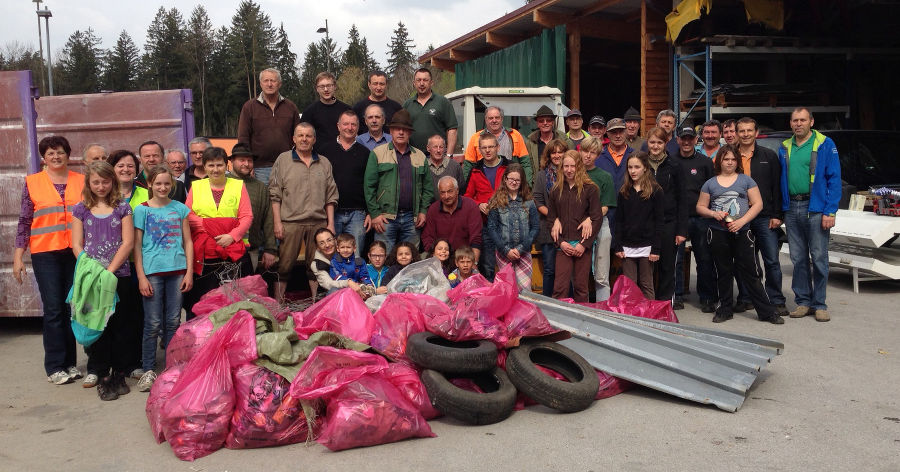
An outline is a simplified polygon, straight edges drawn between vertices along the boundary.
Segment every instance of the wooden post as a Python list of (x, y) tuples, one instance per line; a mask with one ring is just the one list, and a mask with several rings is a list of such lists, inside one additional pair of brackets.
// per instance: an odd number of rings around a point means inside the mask
[(580, 26), (574, 23), (568, 23), (565, 28), (571, 33), (568, 36), (569, 60), (569, 108), (580, 108), (580, 62), (581, 40), (581, 31)]
[(646, 0), (642, 0), (641, 5), (641, 95), (642, 135), (656, 125), (656, 116), (659, 111), (668, 108), (669, 94), (669, 68), (670, 61), (668, 45), (665, 41), (666, 25), (664, 18), (659, 13), (647, 8)]

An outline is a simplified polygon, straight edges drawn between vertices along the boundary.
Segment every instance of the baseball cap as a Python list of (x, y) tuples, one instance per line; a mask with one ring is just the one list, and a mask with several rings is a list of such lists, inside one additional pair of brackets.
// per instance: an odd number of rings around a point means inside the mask
[(582, 113), (577, 109), (570, 109), (566, 114), (566, 116), (564, 117), (568, 118), (574, 116), (582, 116)]
[(620, 118), (614, 118), (609, 121), (607, 127), (607, 132), (609, 132), (620, 129), (626, 129), (625, 121)]
[(605, 118), (600, 115), (594, 115), (590, 120), (589, 125), (594, 125), (596, 124), (602, 126), (606, 126), (607, 124)]
[(695, 137), (697, 136), (696, 132), (693, 127), (687, 126), (686, 127), (682, 127), (679, 131), (678, 136), (681, 137), (689, 136), (691, 137)]

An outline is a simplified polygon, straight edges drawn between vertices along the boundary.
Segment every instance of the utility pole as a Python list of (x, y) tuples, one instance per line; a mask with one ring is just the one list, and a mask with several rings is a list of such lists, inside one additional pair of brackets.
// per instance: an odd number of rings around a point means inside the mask
[(45, 20), (45, 24), (47, 36), (47, 65), (48, 73), (49, 91), (49, 95), (53, 97), (53, 84), (52, 69), (51, 52), (49, 30), (49, 18), (53, 16), (51, 12), (48, 8), (43, 10), (37, 10), (38, 19), (38, 23), (40, 27), (40, 19), (42, 16)]

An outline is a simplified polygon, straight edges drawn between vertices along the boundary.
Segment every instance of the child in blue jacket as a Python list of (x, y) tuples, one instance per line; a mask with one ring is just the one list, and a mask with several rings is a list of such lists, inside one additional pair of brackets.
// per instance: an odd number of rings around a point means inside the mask
[(364, 259), (355, 256), (356, 244), (354, 236), (347, 233), (341, 233), (336, 237), (337, 249), (331, 260), (331, 265), (329, 273), (333, 280), (351, 280), (360, 284), (369, 285), (373, 285)]

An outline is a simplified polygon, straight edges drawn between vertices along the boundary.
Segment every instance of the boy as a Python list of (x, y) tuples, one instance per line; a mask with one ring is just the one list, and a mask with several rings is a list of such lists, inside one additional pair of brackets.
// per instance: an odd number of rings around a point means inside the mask
[(364, 259), (355, 256), (356, 246), (356, 242), (354, 236), (348, 233), (341, 233), (336, 238), (336, 242), (337, 246), (336, 251), (331, 260), (330, 275), (334, 281), (343, 280), (350, 280), (365, 285), (372, 285)]
[(474, 251), (469, 246), (462, 246), (454, 252), (456, 268), (448, 277), (451, 287), (455, 287), (468, 278), (479, 273), (475, 265), (476, 261)]

